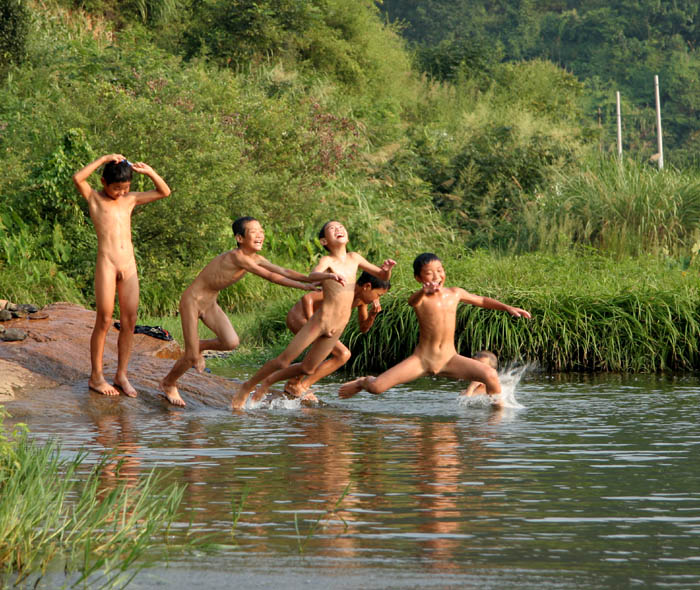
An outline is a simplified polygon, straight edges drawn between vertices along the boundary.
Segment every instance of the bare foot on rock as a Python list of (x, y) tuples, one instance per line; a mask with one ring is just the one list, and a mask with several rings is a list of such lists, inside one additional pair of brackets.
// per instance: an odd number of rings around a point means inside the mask
[(186, 403), (181, 397), (177, 388), (173, 385), (166, 385), (163, 379), (159, 384), (160, 389), (163, 391), (163, 394), (167, 401), (173, 405), (181, 407), (185, 407)]
[(194, 364), (194, 367), (198, 373), (202, 373), (206, 367), (206, 362), (203, 356), (203, 355), (200, 354)]
[(284, 389), (284, 392), (294, 397), (301, 398), (308, 389), (308, 388), (301, 386), (301, 379), (297, 378), (293, 378), (286, 382)]
[(115, 377), (114, 384), (115, 388), (116, 388), (122, 392), (127, 396), (133, 398), (137, 397), (138, 393), (133, 387), (125, 376), (123, 377)]
[(232, 399), (231, 406), (232, 410), (240, 410), (244, 409), (250, 391), (241, 384), (238, 388)]
[(90, 390), (102, 395), (109, 396), (117, 396), (121, 393), (116, 388), (108, 383), (104, 378), (96, 379), (90, 378), (88, 382), (89, 388)]

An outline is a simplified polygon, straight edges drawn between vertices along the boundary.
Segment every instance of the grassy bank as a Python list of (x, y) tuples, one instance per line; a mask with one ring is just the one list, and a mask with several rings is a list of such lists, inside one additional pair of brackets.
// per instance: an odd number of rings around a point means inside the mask
[[(119, 466), (108, 456), (88, 471), (84, 464), (85, 454), (69, 459), (60, 459), (60, 447), (52, 443), (41, 445), (31, 441), (23, 428), (6, 429), (3, 425), (6, 411), (0, 405), (0, 587), (38, 587), (44, 575), (51, 574), (54, 583), (57, 575), (64, 585), (97, 588), (124, 587), (147, 562), (144, 558), (147, 549), (152, 556), (159, 552), (153, 548), (167, 542), (167, 530), (173, 522), (185, 488), (177, 485), (163, 486), (159, 478), (152, 475), (130, 483), (119, 477)], [(107, 485), (104, 475), (108, 470), (111, 476)], [(170, 544), (168, 551), (177, 549)]]

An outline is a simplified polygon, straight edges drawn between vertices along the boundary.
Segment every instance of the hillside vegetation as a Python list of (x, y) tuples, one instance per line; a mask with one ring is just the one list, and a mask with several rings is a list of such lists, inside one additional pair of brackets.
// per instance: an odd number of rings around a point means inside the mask
[[(124, 2), (0, 0), (0, 73), (0, 144), (4, 173), (0, 179), (0, 298), (41, 303), (62, 299), (91, 305), (96, 241), (84, 204), (72, 185), (71, 174), (96, 157), (117, 151), (153, 166), (174, 189), (171, 198), (137, 209), (132, 226), (141, 280), (141, 311), (146, 316), (172, 316), (183, 289), (211, 257), (234, 245), (230, 221), (241, 215), (258, 216), (267, 232), (264, 254), (275, 262), (308, 272), (321, 251), (315, 236), (323, 222), (336, 217), (349, 228), (352, 247), (374, 262), (390, 256), (399, 261), (392, 292), (398, 314), (405, 313), (405, 294), (415, 286), (409, 264), (420, 251), (437, 251), (446, 262), (450, 282), (534, 309), (547, 299), (555, 306), (563, 287), (574, 297), (590, 297), (583, 284), (570, 281), (570, 264), (550, 264), (551, 257), (606, 260), (606, 272), (634, 273), (635, 259), (642, 256), (658, 290), (680, 292), (690, 309), (697, 305), (695, 256), (700, 248), (700, 184), (693, 168), (658, 171), (640, 159), (617, 160), (600, 148), (609, 132), (587, 118), (591, 86), (548, 59), (490, 60), (477, 76), (459, 67), (452, 76), (427, 76), (395, 25), (387, 24), (373, 2), (266, 0), (129, 0)], [(221, 294), (220, 302), (230, 313), (254, 313), (250, 343), (266, 345), (284, 335), (283, 314), (300, 293), (248, 277)], [(522, 287), (507, 260), (516, 256), (522, 268), (549, 268), (541, 283)], [(523, 348), (523, 356), (542, 356), (555, 330), (539, 319), (526, 329), (540, 331), (540, 345)], [(518, 332), (509, 345), (489, 339), (489, 345), (514, 357), (525, 333)], [(610, 368), (610, 363), (545, 362), (553, 367)], [(697, 354), (690, 351), (681, 363), (665, 362), (663, 366), (694, 366)], [(148, 186), (141, 177), (133, 185), (138, 191)]]

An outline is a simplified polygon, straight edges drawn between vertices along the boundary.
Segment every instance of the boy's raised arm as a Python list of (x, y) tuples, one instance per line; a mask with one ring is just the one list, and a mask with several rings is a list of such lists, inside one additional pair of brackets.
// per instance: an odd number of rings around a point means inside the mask
[(153, 182), (155, 186), (155, 190), (135, 193), (136, 204), (139, 205), (151, 202), (168, 196), (172, 193), (166, 182), (148, 165), (142, 162), (137, 162), (132, 165), (132, 169), (138, 173), (147, 175)]
[(360, 259), (358, 264), (359, 268), (366, 271), (381, 280), (389, 281), (391, 276), (392, 270), (396, 263), (393, 259), (387, 259), (383, 262), (381, 268), (369, 262), (361, 256), (357, 255)]
[(80, 194), (87, 199), (93, 190), (87, 181), (91, 174), (95, 172), (102, 165), (112, 161), (116, 162), (120, 162), (126, 158), (120, 154), (108, 154), (98, 158), (77, 172), (73, 176), (73, 180)]

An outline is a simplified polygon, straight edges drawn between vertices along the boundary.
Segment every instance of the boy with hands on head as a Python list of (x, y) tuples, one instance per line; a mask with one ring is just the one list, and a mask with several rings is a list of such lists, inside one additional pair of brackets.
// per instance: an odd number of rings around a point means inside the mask
[[(98, 158), (73, 175), (73, 179), (78, 191), (87, 201), (89, 213), (97, 235), (97, 255), (95, 277), (96, 319), (90, 342), (91, 372), (88, 384), (90, 389), (103, 395), (116, 396), (121, 392), (130, 397), (136, 397), (137, 393), (128, 381), (127, 372), (137, 314), (139, 295), (139, 285), (136, 264), (131, 236), (131, 215), (134, 207), (169, 196), (170, 189), (164, 180), (148, 165), (142, 162), (130, 163), (120, 154), (109, 154)], [(106, 336), (112, 324), (115, 291), (119, 298), (121, 328), (118, 340), (118, 361), (116, 374), (112, 386), (106, 381), (103, 371), (103, 359)], [(154, 183), (156, 189), (144, 192), (134, 192), (130, 190), (133, 171), (148, 176)], [(102, 190), (96, 192), (87, 181), (91, 174), (104, 165), (101, 179)]]

